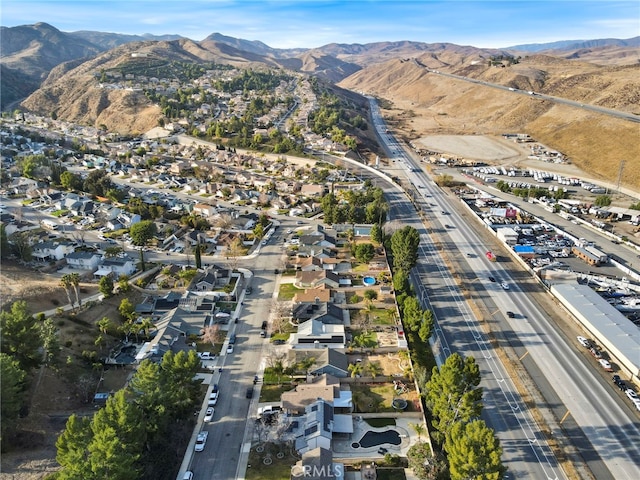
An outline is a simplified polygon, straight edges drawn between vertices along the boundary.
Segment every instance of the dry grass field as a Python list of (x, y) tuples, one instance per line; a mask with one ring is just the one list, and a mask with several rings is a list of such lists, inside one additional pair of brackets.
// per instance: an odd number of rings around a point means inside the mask
[[(640, 124), (575, 107), (558, 104), (531, 96), (500, 90), (463, 80), (430, 73), (413, 62), (396, 60), (367, 68), (341, 81), (340, 86), (372, 94), (383, 100), (383, 113), (388, 123), (399, 136), (408, 143), (430, 135), (489, 135), (498, 137), (502, 133), (528, 133), (537, 141), (568, 156), (573, 166), (589, 173), (594, 180), (616, 182), (621, 160), (625, 161), (622, 179), (622, 185), (640, 192)], [(532, 90), (589, 104), (634, 113), (640, 113), (640, 66), (608, 67), (541, 56), (535, 56), (523, 60), (521, 64), (506, 68), (489, 68), (460, 64), (448, 66), (432, 65), (434, 59), (422, 58), (423, 64), (450, 72), (525, 90)]]

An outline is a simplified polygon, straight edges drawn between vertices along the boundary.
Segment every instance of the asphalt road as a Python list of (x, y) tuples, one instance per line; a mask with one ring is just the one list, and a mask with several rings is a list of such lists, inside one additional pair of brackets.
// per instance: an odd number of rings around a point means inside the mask
[[(251, 269), (253, 276), (246, 284), (252, 286), (252, 295), (244, 297), (242, 310), (237, 324), (231, 323), (230, 334), (235, 333), (237, 337), (233, 353), (219, 357), (219, 364), (223, 369), (221, 373), (215, 372), (214, 376), (219, 386), (219, 398), (212, 423), (202, 425), (203, 429), (210, 432), (204, 452), (194, 452), (190, 466), (196, 478), (228, 480), (233, 478), (246, 467), (246, 454), (245, 442), (250, 443), (253, 433), (253, 422), (256, 415), (260, 384), (254, 387), (253, 382), (255, 374), (261, 378), (266, 358), (270, 352), (270, 340), (260, 337), (262, 320), (269, 320), (276, 284), (274, 265), (279, 265), (282, 251), (282, 226), (272, 237), (267, 245), (261, 247), (260, 254), (244, 262), (246, 267)], [(249, 388), (253, 389), (252, 399), (246, 399), (246, 392)]]
[[(448, 250), (449, 256), (457, 258), (462, 271), (456, 273), (467, 280), (478, 283), (483, 301), (499, 320), (501, 334), (518, 353), (556, 417), (562, 419), (564, 432), (580, 452), (596, 478), (632, 479), (640, 477), (640, 436), (636, 415), (583, 353), (575, 340), (565, 336), (527, 293), (527, 287), (521, 286), (513, 279), (507, 265), (488, 262), (483, 255), (487, 249), (470, 224), (469, 214), (461, 215), (455, 202), (433, 183), (414, 161), (398, 149), (391, 135), (379, 133), (390, 140), (389, 148), (396, 156), (396, 164), (400, 164), (408, 181), (415, 185), (414, 202), (427, 214), (432, 232), (437, 229), (441, 248)], [(525, 414), (523, 404), (509, 384), (508, 377), (497, 360), (472, 313), (461, 296), (430, 237), (424, 234), (420, 262), (413, 273), (425, 301), (436, 313), (438, 320), (435, 342), (436, 349), (443, 357), (454, 351), (473, 355), (481, 366), (485, 391), (485, 416), (500, 438), (504, 449), (503, 460), (515, 477), (540, 478), (563, 478), (562, 473), (534, 423)], [(518, 312), (516, 318), (510, 319), (504, 314), (507, 310)], [(520, 438), (513, 429), (521, 428), (525, 436)], [(503, 280), (511, 287), (507, 291), (499, 285)], [(495, 277), (496, 283), (488, 281), (489, 276)]]

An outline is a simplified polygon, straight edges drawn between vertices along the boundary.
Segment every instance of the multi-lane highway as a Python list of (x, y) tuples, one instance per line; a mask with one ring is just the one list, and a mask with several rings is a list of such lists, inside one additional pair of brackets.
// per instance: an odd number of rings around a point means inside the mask
[(463, 81), (510, 92), (516, 95), (523, 95), (540, 100), (545, 100), (591, 111), (634, 122), (640, 122), (640, 115), (630, 113), (583, 103), (560, 97), (554, 96), (532, 91), (527, 91), (516, 89), (502, 85), (464, 76), (448, 73), (433, 69), (427, 67), (414, 60), (417, 66), (425, 69), (429, 72), (440, 76), (452, 78)]
[[(462, 272), (456, 272), (475, 284), (489, 310), (495, 312), (500, 328), (530, 373), (539, 373), (538, 386), (557, 418), (562, 420), (563, 432), (576, 447), (596, 478), (632, 479), (640, 477), (640, 433), (635, 414), (595, 372), (582, 355), (572, 338), (566, 338), (547, 314), (534, 302), (524, 286), (520, 286), (500, 263), (490, 263), (485, 258), (486, 246), (473, 228), (469, 228), (469, 214), (461, 215), (458, 211), (457, 200), (451, 198), (433, 183), (408, 154), (402, 152), (393, 137), (385, 133), (384, 125), (377, 115), (378, 131), (401, 167), (403, 176), (416, 187), (413, 193), (415, 205), (422, 209), (429, 220), (430, 235), (418, 224), (423, 239), (419, 263), (412, 277), (426, 305), (433, 309), (438, 319), (435, 338), (436, 352), (444, 356), (455, 351), (475, 357), (482, 369), (486, 419), (495, 430), (503, 445), (505, 463), (516, 477), (539, 478), (562, 478), (563, 474), (539, 430), (509, 380), (481, 328), (478, 320), (468, 306), (435, 244), (439, 244), (452, 257), (456, 257)], [(506, 311), (518, 312), (514, 318), (507, 317)], [(411, 206), (403, 202), (398, 208), (406, 209)], [(501, 285), (502, 280), (510, 287), (506, 291)]]

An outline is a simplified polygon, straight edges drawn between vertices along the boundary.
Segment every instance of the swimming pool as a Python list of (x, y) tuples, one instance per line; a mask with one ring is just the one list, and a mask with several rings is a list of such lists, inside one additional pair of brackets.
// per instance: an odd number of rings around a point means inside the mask
[(361, 447), (366, 448), (370, 447), (377, 446), (387, 443), (394, 445), (400, 445), (401, 442), (400, 435), (396, 430), (388, 430), (381, 432), (367, 431), (361, 439), (359, 443)]
[(376, 281), (374, 277), (369, 276), (365, 276), (364, 278), (363, 276), (363, 283), (367, 286), (372, 286), (376, 284)]

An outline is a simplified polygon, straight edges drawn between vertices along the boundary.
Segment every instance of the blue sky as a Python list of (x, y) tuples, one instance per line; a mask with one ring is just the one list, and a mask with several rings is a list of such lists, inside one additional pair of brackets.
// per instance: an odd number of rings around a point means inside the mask
[(10, 27), (44, 21), (65, 32), (84, 30), (133, 34), (177, 34), (199, 41), (213, 32), (248, 40), (259, 40), (274, 48), (317, 47), (330, 43), (364, 43), (407, 40), (430, 43), (445, 42), (482, 47), (503, 47), (527, 43), (543, 43), (562, 40), (609, 38), (628, 38), (640, 35), (640, 1), (601, 0), (597, 1), (573, 1), (551, 0), (523, 1), (394, 0), (182, 0), (0, 0), (0, 25)]

